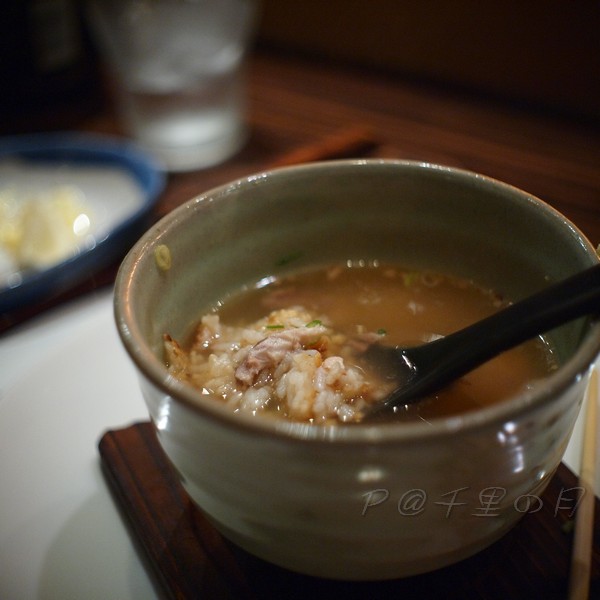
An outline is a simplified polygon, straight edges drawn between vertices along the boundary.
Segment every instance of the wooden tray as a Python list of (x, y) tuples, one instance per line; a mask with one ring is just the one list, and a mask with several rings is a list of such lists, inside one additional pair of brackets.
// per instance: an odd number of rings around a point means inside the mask
[[(108, 479), (131, 524), (133, 534), (141, 543), (167, 595), (172, 598), (266, 598), (328, 598), (334, 597), (376, 599), (390, 596), (411, 599), (443, 598), (513, 600), (540, 598), (546, 600), (566, 598), (572, 537), (572, 507), (577, 495), (577, 479), (565, 465), (561, 465), (541, 499), (543, 503), (540, 510), (526, 514), (519, 524), (500, 541), (473, 557), (457, 564), (428, 574), (388, 582), (338, 582), (299, 575), (257, 559), (225, 540), (211, 525), (188, 497), (159, 445), (151, 423), (142, 422), (120, 430), (109, 431), (101, 437), (99, 449)], [(590, 598), (600, 598), (600, 501), (596, 500), (593, 564)]]

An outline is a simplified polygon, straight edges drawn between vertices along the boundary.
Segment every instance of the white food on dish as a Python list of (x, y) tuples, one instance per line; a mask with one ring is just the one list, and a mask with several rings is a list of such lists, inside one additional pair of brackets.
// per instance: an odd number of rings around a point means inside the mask
[(26, 272), (44, 270), (87, 250), (93, 249), (117, 224), (135, 213), (143, 202), (143, 191), (129, 173), (120, 168), (103, 165), (55, 165), (23, 160), (9, 159), (0, 162), (0, 252), (0, 288), (18, 285)]
[(11, 258), (13, 268), (22, 269), (41, 269), (49, 267), (76, 254), (88, 235), (93, 234), (94, 217), (92, 209), (86, 199), (84, 192), (78, 186), (62, 185), (32, 194), (13, 187), (0, 190), (0, 249)]

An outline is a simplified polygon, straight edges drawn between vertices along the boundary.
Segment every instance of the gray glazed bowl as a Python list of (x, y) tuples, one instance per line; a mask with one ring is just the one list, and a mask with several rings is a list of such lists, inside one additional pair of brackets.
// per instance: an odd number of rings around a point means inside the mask
[[(516, 300), (599, 261), (593, 247), (571, 223), (545, 203), (517, 189), (474, 173), (428, 164), (377, 160), (318, 163), (257, 174), (202, 194), (167, 215), (141, 238), (121, 265), (115, 288), (116, 323), (123, 343), (139, 373), (142, 391), (162, 447), (180, 474), (187, 492), (224, 535), (255, 555), (292, 570), (323, 577), (360, 580), (395, 578), (429, 571), (466, 558), (496, 541), (522, 517), (532, 496), (540, 495), (560, 462), (581, 405), (589, 368), (600, 350), (600, 325), (581, 319), (552, 333), (563, 366), (525, 393), (485, 409), (431, 423), (314, 426), (235, 415), (213, 398), (203, 396), (169, 376), (163, 363), (161, 335), (165, 332), (180, 338), (219, 299), (245, 285), (290, 268), (329, 260), (364, 259), (392, 260), (413, 268), (432, 268), (476, 279)], [(172, 263), (168, 270), (158, 268), (154, 251), (160, 244), (169, 247)]]

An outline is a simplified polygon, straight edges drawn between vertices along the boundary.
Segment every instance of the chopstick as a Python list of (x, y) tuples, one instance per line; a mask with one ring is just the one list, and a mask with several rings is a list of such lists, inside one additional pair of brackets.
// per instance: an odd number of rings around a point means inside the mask
[(596, 461), (597, 423), (598, 393), (598, 377), (595, 367), (591, 375), (587, 392), (587, 405), (585, 413), (584, 433), (583, 437), (579, 481), (583, 494), (576, 513), (576, 518), (569, 587), (569, 600), (586, 600), (589, 595), (593, 535), (594, 525), (595, 494), (594, 490)]
[(271, 168), (307, 163), (322, 160), (361, 157), (375, 148), (378, 144), (371, 130), (364, 125), (358, 124), (337, 131), (314, 142), (301, 146), (281, 155), (267, 166)]

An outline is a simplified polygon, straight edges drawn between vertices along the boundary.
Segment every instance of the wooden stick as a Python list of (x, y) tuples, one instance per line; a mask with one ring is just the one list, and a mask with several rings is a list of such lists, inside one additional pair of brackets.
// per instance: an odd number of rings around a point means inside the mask
[(299, 147), (279, 157), (271, 163), (268, 167), (279, 167), (331, 159), (359, 157), (363, 156), (378, 145), (374, 138), (372, 133), (366, 126), (356, 125), (332, 134), (307, 145)]
[(573, 548), (572, 554), (569, 593), (569, 600), (586, 600), (589, 595), (590, 576), (594, 522), (595, 496), (594, 486), (595, 482), (597, 423), (598, 385), (598, 379), (595, 367), (591, 375), (587, 392), (587, 405), (585, 413), (584, 433), (583, 437), (579, 481), (583, 495), (577, 509)]

